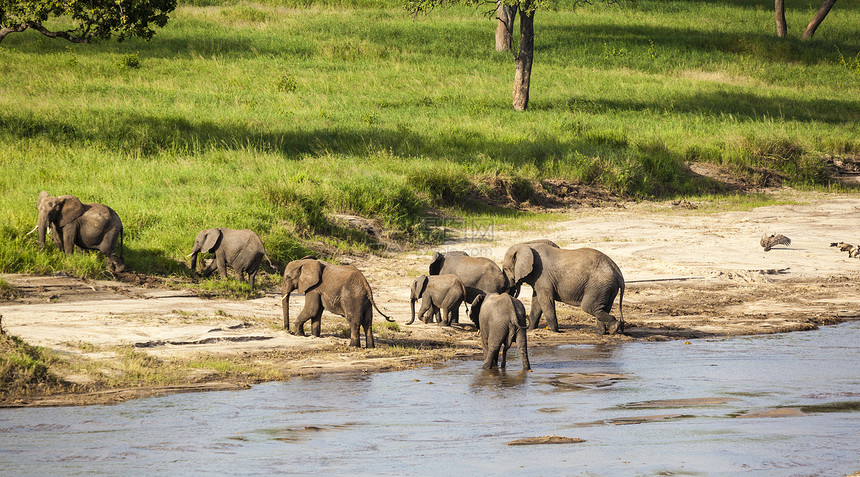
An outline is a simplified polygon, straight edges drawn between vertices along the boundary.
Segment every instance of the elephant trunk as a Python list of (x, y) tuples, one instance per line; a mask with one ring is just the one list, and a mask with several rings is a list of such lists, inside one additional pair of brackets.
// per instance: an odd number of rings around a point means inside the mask
[(526, 329), (523, 327), (518, 327), (516, 340), (523, 366), (523, 371), (530, 371), (530, 365), (528, 357), (527, 345), (526, 338)]
[(411, 325), (415, 320), (416, 315), (415, 308), (416, 299), (413, 296), (410, 300), (411, 312), (411, 318), (407, 325)]
[(191, 262), (190, 267), (192, 276), (195, 277), (197, 276), (197, 259), (199, 251), (200, 251), (199, 248), (195, 247), (192, 252), (191, 255)]
[(282, 300), (282, 309), (284, 329), (288, 332), (290, 332), (289, 302), (290, 293), (294, 290), (286, 285), (282, 289), (283, 293)]
[(39, 235), (39, 244), (41, 249), (44, 249), (45, 245), (45, 241), (46, 233), (49, 222), (47, 213), (40, 212), (39, 214), (37, 226)]

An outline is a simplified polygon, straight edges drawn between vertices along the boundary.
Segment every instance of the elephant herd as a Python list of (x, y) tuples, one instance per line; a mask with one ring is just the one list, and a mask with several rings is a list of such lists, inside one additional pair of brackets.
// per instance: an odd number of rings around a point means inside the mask
[[(425, 324), (435, 319), (446, 326), (459, 322), (459, 305), (466, 303), (470, 319), (480, 331), (485, 367), (505, 366), (507, 349), (515, 342), (519, 348), (524, 371), (529, 369), (525, 330), (534, 330), (543, 317), (550, 331), (559, 332), (555, 301), (577, 306), (596, 318), (598, 334), (624, 333), (622, 306), (625, 284), (621, 271), (610, 257), (592, 248), (563, 249), (550, 240), (536, 240), (514, 245), (508, 249), (500, 268), (493, 260), (456, 251), (433, 254), (427, 274), (416, 277), (410, 289), (411, 325), (416, 318), (415, 303), (421, 300), (418, 316)], [(312, 336), (320, 337), (323, 310), (345, 317), (350, 327), (350, 346), (360, 347), (360, 336), (363, 331), (367, 348), (375, 347), (371, 327), (374, 307), (387, 321), (394, 321), (379, 310), (368, 281), (356, 267), (329, 264), (311, 256), (287, 263), (283, 276), (281, 298), (284, 329), (290, 330), (289, 298), (293, 290), (305, 295), (305, 303), (295, 323), (296, 334), (304, 336), (304, 324), (310, 320)], [(116, 253), (117, 238), (122, 245), (123, 225), (117, 213), (103, 204), (85, 204), (71, 195), (53, 197), (44, 191), (39, 196), (39, 244), (44, 249), (46, 230), (50, 227), (56, 247), (71, 255), (75, 248), (101, 251), (106, 257), (109, 271), (123, 271), (122, 248)], [(246, 273), (252, 288), (263, 257), (275, 271), (261, 241), (253, 231), (214, 228), (201, 231), (197, 236), (190, 256), (192, 273), (196, 273), (198, 253), (215, 253), (215, 259), (202, 271), (205, 277), (217, 270), (224, 279), (230, 266), (244, 282)], [(529, 317), (518, 297), (523, 282), (534, 290)], [(619, 292), (619, 319), (609, 313)]]

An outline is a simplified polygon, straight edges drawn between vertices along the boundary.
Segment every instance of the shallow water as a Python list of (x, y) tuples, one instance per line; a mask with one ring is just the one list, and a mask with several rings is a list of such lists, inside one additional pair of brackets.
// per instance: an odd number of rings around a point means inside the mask
[[(328, 375), (260, 385), (244, 391), (183, 394), (138, 400), (110, 406), (30, 409), (0, 409), (0, 475), (183, 474), (253, 475), (268, 474), (430, 474), (629, 475), (843, 475), (860, 469), (860, 323), (851, 323), (810, 332), (719, 340), (598, 346), (582, 345), (530, 350), (533, 373), (523, 374), (517, 352), (509, 354), (508, 371), (481, 371), (479, 361), (454, 362), (438, 367), (360, 376)], [(509, 447), (510, 441), (549, 434), (584, 439), (584, 443)]]

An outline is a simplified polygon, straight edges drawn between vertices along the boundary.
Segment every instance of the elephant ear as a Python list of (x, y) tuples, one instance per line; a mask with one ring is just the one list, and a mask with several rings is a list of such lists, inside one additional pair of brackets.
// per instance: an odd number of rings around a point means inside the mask
[(429, 275), (439, 275), (444, 261), (444, 255), (438, 252), (435, 252), (429, 267)]
[(514, 255), (514, 279), (518, 284), (534, 271), (534, 255), (535, 253), (533, 249), (527, 246), (519, 246)]
[(323, 267), (321, 262), (317, 260), (309, 260), (300, 267), (298, 282), (298, 289), (300, 293), (305, 293), (320, 283), (322, 275)]
[(221, 229), (216, 228), (214, 229), (209, 229), (205, 235), (205, 238), (201, 247), (201, 251), (205, 253), (211, 253), (215, 251), (219, 245), (221, 240), (223, 236)]
[(413, 283), (413, 287), (412, 291), (413, 297), (417, 298), (421, 298), (429, 282), (429, 277), (425, 275), (420, 275), (422, 276), (417, 277)]
[(60, 218), (58, 226), (60, 227), (64, 227), (80, 217), (84, 211), (83, 203), (76, 197), (70, 195), (66, 196), (63, 196), (63, 200), (60, 212)]
[(469, 311), (469, 315), (472, 322), (479, 326), (479, 317), (482, 304), (486, 296), (485, 294), (477, 295), (471, 304), (471, 308)]

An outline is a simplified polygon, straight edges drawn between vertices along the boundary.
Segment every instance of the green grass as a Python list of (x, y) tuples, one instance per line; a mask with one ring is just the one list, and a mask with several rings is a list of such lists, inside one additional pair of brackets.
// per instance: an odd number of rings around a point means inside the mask
[(50, 371), (51, 366), (57, 363), (58, 359), (54, 355), (42, 348), (29, 345), (16, 336), (8, 335), (0, 329), (0, 400), (6, 398), (8, 393), (13, 393), (18, 396), (23, 395), (51, 393), (63, 390), (70, 390), (74, 387), (65, 382)]
[(796, 187), (827, 187), (821, 156), (860, 154), (860, 33), (860, 1), (839, 2), (810, 42), (797, 39), (816, 8), (807, 2), (788, 1), (789, 39), (775, 38), (772, 11), (754, 1), (700, 2), (641, 0), (608, 7), (601, 3), (574, 8), (563, 2), (537, 14), (530, 111), (516, 114), (509, 105), (513, 70), (511, 56), (492, 52), (494, 24), (471, 8), (443, 9), (412, 19), (397, 2), (282, 0), (237, 3), (220, 0), (195, 0), (182, 4), (153, 40), (74, 45), (29, 33), (10, 35), (0, 45), (0, 234), (0, 271), (42, 273), (64, 269), (83, 276), (103, 275), (104, 261), (97, 253), (66, 257), (52, 250), (40, 252), (34, 235), (25, 235), (36, 223), (36, 197), (42, 189), (112, 206), (125, 222), (125, 259), (132, 270), (163, 275), (188, 275), (185, 258), (199, 229), (217, 226), (254, 229), (261, 235), (271, 258), (279, 264), (315, 252), (372, 251), (380, 246), (332, 219), (332, 213), (353, 213), (378, 220), (397, 241), (432, 240), (422, 223), (428, 207), (453, 215), (492, 217), (515, 222), (520, 213), (484, 205), (501, 188), (516, 200), (529, 200), (541, 179), (554, 178), (601, 186), (626, 197), (641, 199), (720, 194), (719, 185), (688, 173), (686, 161), (710, 161), (752, 179), (768, 170)]

